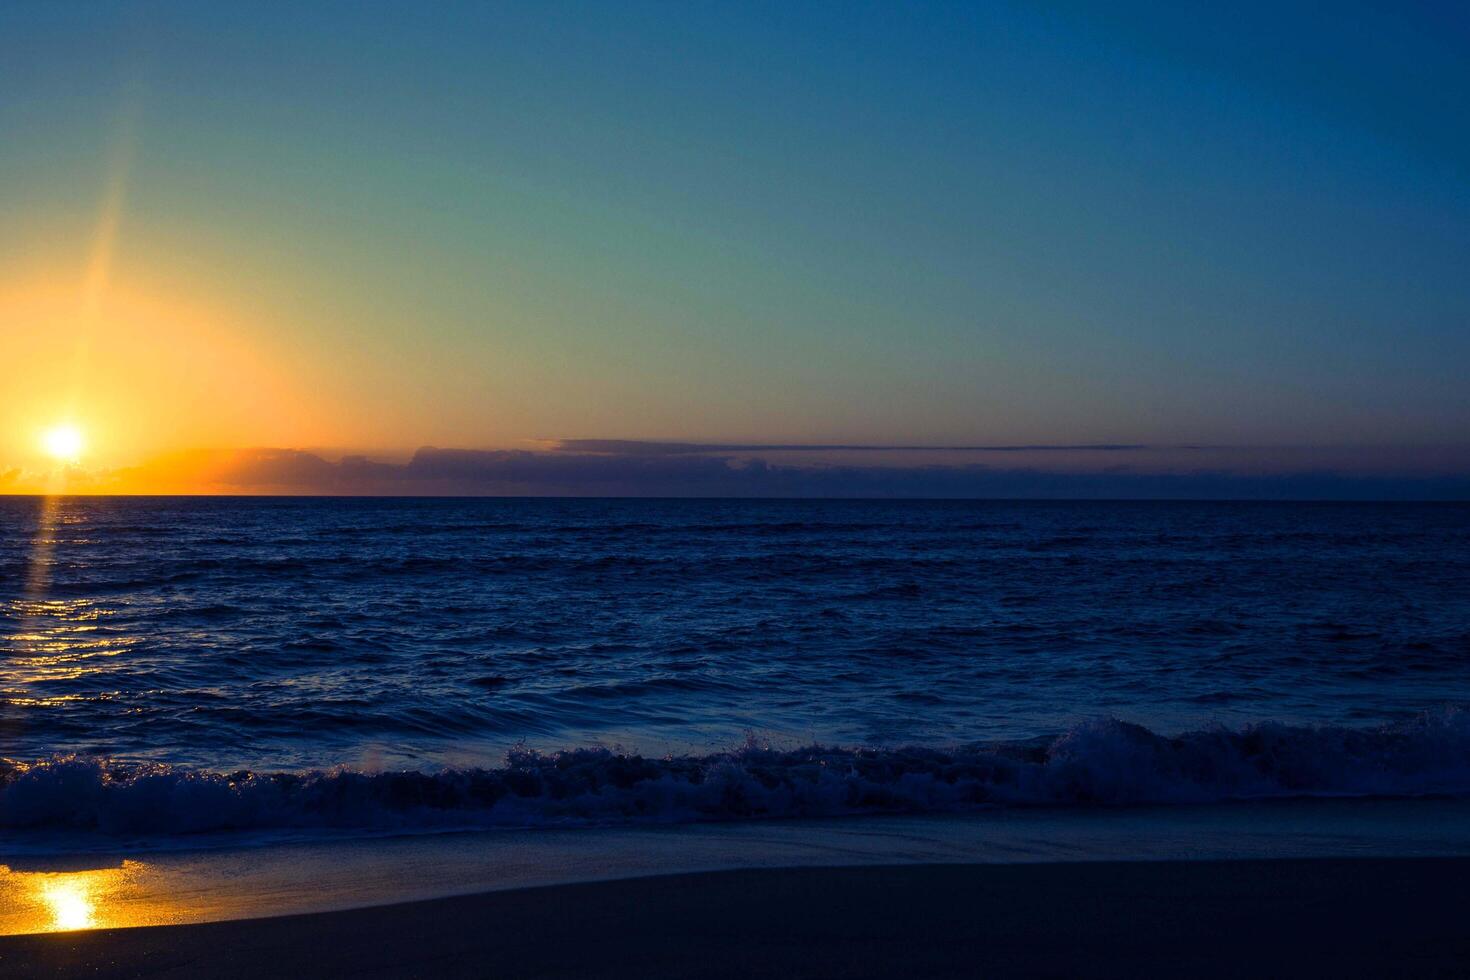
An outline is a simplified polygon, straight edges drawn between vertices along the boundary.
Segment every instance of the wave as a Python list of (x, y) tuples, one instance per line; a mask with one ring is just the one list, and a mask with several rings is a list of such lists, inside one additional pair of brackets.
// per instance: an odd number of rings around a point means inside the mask
[(990, 807), (1194, 803), (1290, 797), (1470, 795), (1470, 710), (1453, 708), (1381, 728), (1307, 727), (1271, 723), (1166, 736), (1111, 718), (1085, 723), (1051, 739), (949, 748), (774, 748), (751, 740), (735, 750), (707, 755), (650, 758), (599, 747), (547, 753), (512, 749), (502, 767), (421, 772), (363, 772), (344, 768), (300, 773), (211, 772), (153, 763), (126, 763), (78, 755), (31, 762), (0, 761), (0, 827), (12, 830), (66, 830), (118, 835), (173, 835), (225, 831), (315, 828), (386, 830), (663, 823), (906, 812), (938, 812)]

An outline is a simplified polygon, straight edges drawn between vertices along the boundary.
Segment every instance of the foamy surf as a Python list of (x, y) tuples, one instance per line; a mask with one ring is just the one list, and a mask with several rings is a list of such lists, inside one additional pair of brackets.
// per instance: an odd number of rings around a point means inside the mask
[(815, 745), (785, 750), (750, 741), (731, 752), (651, 758), (598, 747), (547, 753), (517, 749), (497, 768), (445, 769), (434, 772), (363, 772), (345, 768), (294, 773), (222, 772), (76, 756), (0, 764), (0, 827), (18, 834), (61, 831), (110, 836), (193, 835), (213, 832), (291, 830), (416, 832), (450, 828), (626, 825), (905, 813), (938, 813), (1002, 807), (1126, 806), (1305, 797), (1470, 796), (1470, 711), (1449, 708), (1400, 724), (1373, 728), (1309, 727), (1273, 723), (1163, 735), (1114, 719), (1083, 723), (1052, 739), (956, 747), (846, 748)]

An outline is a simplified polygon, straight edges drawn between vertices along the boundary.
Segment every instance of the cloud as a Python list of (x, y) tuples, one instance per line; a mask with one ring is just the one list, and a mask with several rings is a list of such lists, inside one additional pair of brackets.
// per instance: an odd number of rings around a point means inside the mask
[[(622, 455), (685, 455), (689, 454), (859, 452), (901, 453), (911, 452), (962, 453), (1105, 452), (1136, 452), (1159, 448), (1143, 444), (1008, 445), (828, 444), (732, 443), (695, 443), (640, 440), (589, 439), (559, 439), (547, 441), (550, 451)], [(1206, 447), (1180, 446), (1170, 448), (1187, 450)]]
[(710, 453), (612, 453), (553, 451), (440, 449), (426, 446), (404, 463), (381, 462), (350, 455), (334, 462), (309, 451), (286, 449), (182, 452), (110, 476), (91, 489), (121, 492), (208, 492), (373, 495), (732, 497), (803, 497), (1229, 499), (1470, 499), (1470, 475), (1361, 475), (1323, 470), (1282, 473), (1239, 473), (1216, 470), (1151, 472), (1131, 466), (1081, 471), (963, 463), (956, 465), (808, 465)]
[(127, 492), (189, 493), (218, 491), (337, 493), (351, 494), (373, 492), (370, 488), (379, 484), (389, 493), (403, 467), (374, 462), (353, 455), (332, 463), (315, 453), (293, 449), (247, 449), (243, 450), (189, 450), (156, 457), (139, 466), (122, 469), (96, 477), (92, 490)]

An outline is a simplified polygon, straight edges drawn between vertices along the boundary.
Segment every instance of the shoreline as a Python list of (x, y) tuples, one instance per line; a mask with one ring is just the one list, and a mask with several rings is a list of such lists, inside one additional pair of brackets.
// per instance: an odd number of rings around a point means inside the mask
[(1470, 976), (1470, 930), (1464, 923), (1462, 897), (1470, 858), (1353, 857), (1261, 860), (897, 865), (717, 871), (527, 888), (349, 910), (199, 924), (0, 937), (0, 973), (6, 976), (185, 977), (312, 976), (682, 977), (789, 976), (793, 977), (1143, 975)]
[(968, 814), (899, 815), (600, 828), (546, 828), (284, 841), (206, 839), (191, 848), (151, 850), (140, 841), (93, 853), (0, 847), (0, 936), (73, 930), (178, 925), (339, 911), (501, 891), (703, 872), (855, 866), (1228, 861), (1358, 858), (1470, 858), (1470, 801), (1315, 800), (1161, 807), (987, 811)]

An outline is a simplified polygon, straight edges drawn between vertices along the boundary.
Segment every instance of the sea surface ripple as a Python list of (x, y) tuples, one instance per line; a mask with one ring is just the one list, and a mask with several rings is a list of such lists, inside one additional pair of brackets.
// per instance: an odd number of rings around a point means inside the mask
[(1458, 505), (1250, 503), (184, 498), (0, 498), (0, 755), (20, 766), (77, 755), (119, 766), (166, 765), (205, 773), (505, 769), (508, 750), (549, 752), (615, 745), (622, 756), (709, 758), (756, 743), (784, 750), (817, 744), (854, 749), (1043, 744), (1105, 718), (1168, 734), (1268, 725), (1387, 731), (1470, 701), (1470, 507)]

